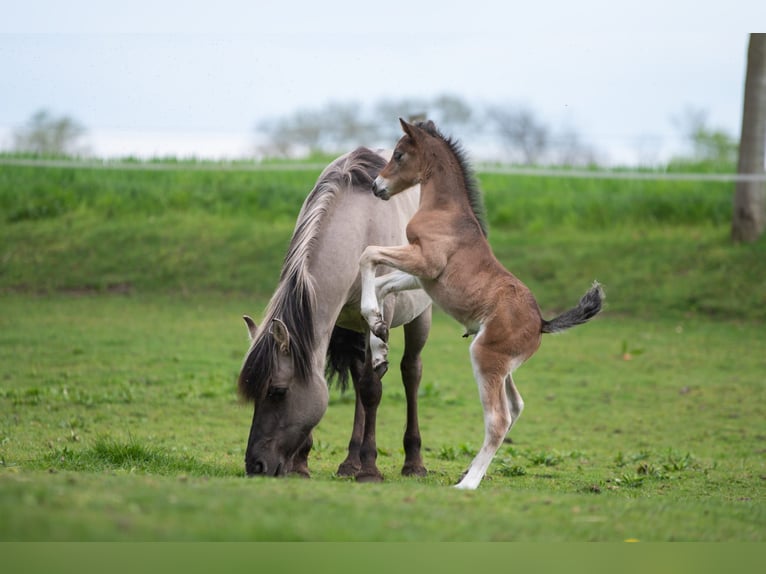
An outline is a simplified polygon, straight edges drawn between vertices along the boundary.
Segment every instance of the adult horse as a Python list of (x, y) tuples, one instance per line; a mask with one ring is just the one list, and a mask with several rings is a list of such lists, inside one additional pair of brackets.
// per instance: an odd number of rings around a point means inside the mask
[[(308, 476), (308, 454), (312, 445), (312, 431), (327, 410), (329, 392), (325, 374), (338, 374), (344, 384), (350, 374), (356, 394), (354, 424), (347, 457), (337, 470), (340, 475), (354, 475), (359, 480), (380, 480), (382, 476), (376, 465), (377, 450), (375, 437), (376, 415), (382, 392), (381, 378), (387, 368), (385, 343), (370, 333), (359, 312), (360, 305), (359, 256), (367, 245), (400, 245), (405, 239), (405, 226), (419, 204), (419, 187), (408, 190), (393, 202), (381, 202), (372, 195), (372, 181), (387, 161), (387, 155), (362, 147), (333, 161), (323, 172), (300, 210), (276, 289), (266, 309), (260, 327), (245, 316), (252, 340), (237, 381), (240, 395), (255, 404), (245, 458), (246, 475), (281, 476), (291, 472)], [(420, 353), (426, 341), (431, 322), (430, 300), (423, 291), (413, 291), (387, 299), (383, 305), (384, 320), (389, 327), (403, 326), (405, 343), (401, 368), (407, 403), (407, 421), (404, 437), (405, 458), (403, 475), (425, 475), (421, 456), (417, 411), (417, 394), (421, 373)]]
[[(385, 200), (395, 199), (400, 192), (416, 184), (421, 185), (420, 206), (406, 228), (407, 242), (400, 246), (369, 246), (360, 259), (362, 286), (362, 312), (372, 332), (384, 340), (389, 332), (378, 304), (381, 299), (392, 293), (422, 287), (437, 304), (465, 327), (467, 335), (475, 335), (470, 347), (471, 360), (484, 412), (485, 434), (483, 445), (457, 487), (465, 489), (477, 488), (502, 441), (521, 414), (524, 404), (512, 378), (512, 372), (539, 349), (542, 334), (558, 332), (586, 322), (600, 311), (604, 294), (597, 282), (583, 297), (577, 306), (550, 320), (543, 319), (538, 304), (529, 289), (496, 259), (487, 240), (480, 205), (479, 191), (461, 148), (452, 140), (443, 136), (431, 122), (410, 124), (401, 120), (404, 135), (397, 144), (390, 161), (375, 179), (374, 194)], [(375, 271), (380, 264), (398, 270), (376, 280)]]

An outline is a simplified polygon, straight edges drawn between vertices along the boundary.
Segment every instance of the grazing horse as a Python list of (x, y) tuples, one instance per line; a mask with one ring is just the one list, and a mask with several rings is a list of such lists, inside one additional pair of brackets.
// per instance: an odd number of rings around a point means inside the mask
[[(381, 378), (387, 367), (385, 342), (370, 334), (359, 312), (361, 292), (357, 263), (364, 248), (371, 244), (397, 245), (405, 241), (405, 225), (416, 210), (420, 191), (416, 188), (401, 194), (400, 200), (387, 204), (374, 198), (371, 181), (386, 163), (388, 155), (360, 148), (335, 160), (323, 171), (300, 211), (276, 289), (266, 309), (260, 327), (248, 316), (244, 316), (252, 339), (238, 378), (239, 395), (254, 402), (254, 413), (245, 456), (246, 475), (281, 476), (289, 472), (309, 476), (307, 457), (312, 445), (312, 431), (327, 410), (329, 392), (325, 374), (337, 374), (344, 385), (350, 373), (356, 393), (354, 424), (347, 457), (338, 470), (339, 475), (353, 475), (359, 480), (381, 480), (376, 464), (377, 450), (375, 439), (376, 412), (381, 396)], [(387, 326), (404, 326), (405, 344), (401, 368), (407, 403), (407, 422), (404, 436), (405, 458), (403, 475), (424, 475), (417, 411), (417, 392), (421, 375), (420, 353), (426, 341), (431, 323), (431, 301), (422, 290), (387, 299), (383, 311)]]
[[(362, 313), (374, 334), (385, 341), (388, 331), (378, 303), (391, 293), (422, 287), (437, 304), (466, 328), (466, 336), (473, 335), (470, 352), (474, 375), (477, 381), (484, 413), (485, 435), (483, 445), (456, 487), (463, 489), (477, 488), (502, 441), (521, 414), (524, 404), (512, 378), (512, 372), (537, 351), (543, 334), (559, 332), (587, 321), (601, 310), (604, 293), (596, 282), (576, 307), (549, 321), (543, 320), (538, 304), (529, 289), (496, 259), (487, 240), (479, 191), (461, 148), (456, 142), (443, 136), (431, 122), (412, 124), (400, 120), (405, 135), (398, 141), (391, 159), (373, 182), (375, 196), (389, 200), (412, 185), (421, 184), (420, 206), (406, 228), (407, 243), (400, 246), (371, 246), (365, 249), (360, 260), (362, 284)], [(375, 271), (380, 264), (399, 270), (376, 279)]]

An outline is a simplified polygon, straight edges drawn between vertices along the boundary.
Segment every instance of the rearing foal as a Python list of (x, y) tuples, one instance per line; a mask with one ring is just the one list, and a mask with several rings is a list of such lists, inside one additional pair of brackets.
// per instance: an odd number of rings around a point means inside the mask
[[(389, 333), (380, 312), (380, 303), (389, 293), (422, 287), (437, 304), (465, 327), (467, 335), (475, 335), (470, 347), (470, 354), (484, 412), (485, 434), (483, 445), (457, 486), (462, 489), (477, 489), (502, 441), (522, 412), (524, 403), (512, 380), (512, 372), (539, 349), (542, 333), (556, 333), (585, 322), (600, 311), (605, 293), (596, 282), (575, 307), (549, 321), (543, 320), (538, 304), (529, 289), (496, 259), (487, 240), (480, 209), (481, 202), (477, 186), (460, 147), (453, 141), (444, 137), (431, 122), (412, 124), (400, 120), (405, 135), (398, 141), (391, 160), (374, 180), (373, 189), (376, 196), (385, 200), (418, 183), (421, 187), (420, 203), (406, 230), (408, 244), (396, 247), (367, 247), (360, 258), (362, 288), (361, 310), (373, 333), (385, 340)], [(399, 271), (375, 278), (377, 265), (391, 266)]]

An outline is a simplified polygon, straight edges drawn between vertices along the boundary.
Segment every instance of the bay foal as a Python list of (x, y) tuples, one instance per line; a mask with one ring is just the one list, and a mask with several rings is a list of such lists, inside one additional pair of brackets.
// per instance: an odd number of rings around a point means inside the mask
[[(417, 183), (421, 186), (420, 206), (406, 227), (407, 245), (388, 247), (369, 246), (365, 249), (360, 260), (362, 288), (361, 310), (372, 332), (385, 341), (389, 332), (380, 310), (381, 301), (390, 293), (422, 287), (437, 304), (465, 327), (467, 335), (475, 335), (470, 347), (470, 355), (484, 413), (485, 435), (483, 445), (456, 487), (463, 489), (477, 489), (502, 441), (522, 412), (524, 403), (512, 379), (512, 372), (539, 349), (542, 334), (562, 331), (585, 322), (600, 311), (605, 293), (596, 282), (575, 307), (549, 321), (543, 320), (538, 304), (529, 289), (496, 259), (487, 240), (479, 191), (460, 147), (438, 131), (432, 122), (413, 124), (400, 120), (405, 135), (398, 142), (391, 159), (373, 182), (375, 196), (386, 200)], [(380, 264), (399, 270), (376, 278), (376, 268)]]

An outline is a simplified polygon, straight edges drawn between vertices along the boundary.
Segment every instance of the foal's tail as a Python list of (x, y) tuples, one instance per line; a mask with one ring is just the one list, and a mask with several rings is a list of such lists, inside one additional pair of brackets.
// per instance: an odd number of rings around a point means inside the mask
[(577, 306), (565, 312), (549, 321), (543, 320), (542, 329), (542, 333), (557, 333), (586, 322), (597, 314), (601, 309), (605, 294), (600, 284), (596, 281), (588, 292), (582, 297)]

